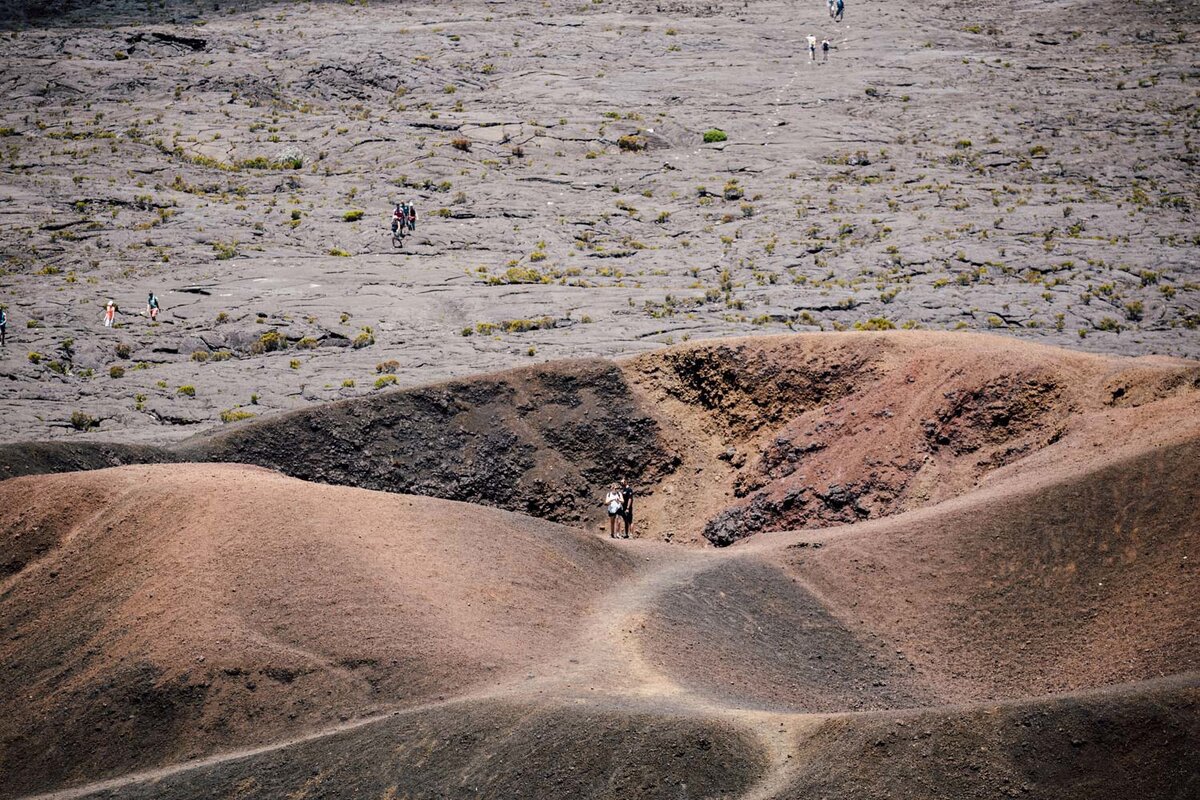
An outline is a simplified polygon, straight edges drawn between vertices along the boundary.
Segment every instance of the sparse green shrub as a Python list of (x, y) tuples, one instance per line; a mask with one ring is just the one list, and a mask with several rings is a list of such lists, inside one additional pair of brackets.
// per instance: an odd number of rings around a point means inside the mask
[(33, 351), (28, 353), (27, 357), (29, 362), (35, 365), (39, 364), (44, 356), (39, 352)]
[(315, 338), (311, 336), (305, 336), (298, 341), (295, 346), (299, 349), (316, 349), (319, 345), (319, 341)]
[(228, 260), (234, 258), (237, 254), (237, 241), (227, 243), (214, 241), (212, 246), (218, 260)]
[(281, 350), (285, 349), (287, 344), (285, 337), (276, 330), (271, 330), (261, 336), (251, 347), (252, 354), (259, 354)]
[(231, 423), (255, 417), (255, 413), (246, 411), (241, 409), (228, 409), (220, 413), (220, 418), (223, 423)]
[(341, 257), (350, 257), (350, 253), (340, 248), (335, 247), (330, 249), (328, 254), (332, 256)]
[(125, 373), (124, 367), (117, 365), (112, 365), (109, 370), (109, 374), (111, 378), (120, 378), (124, 377)]
[(99, 426), (99, 421), (90, 415), (80, 411), (74, 411), (69, 420), (72, 427), (80, 431), (86, 431)]
[(549, 276), (545, 276), (536, 269), (529, 267), (523, 267), (517, 266), (507, 269), (503, 277), (493, 276), (488, 279), (488, 283), (502, 283), (515, 284), (538, 283), (547, 283), (551, 280)]
[(343, 215), (343, 220), (347, 222), (354, 222), (362, 219), (365, 214), (365, 211), (358, 209), (346, 211)]
[(453, 137), (450, 143), (454, 148), (464, 152), (470, 152), (472, 144), (470, 139), (464, 136)]
[(210, 353), (206, 350), (197, 350), (192, 353), (190, 357), (192, 361), (203, 363), (209, 359)]
[(184, 395), (190, 397), (194, 397), (196, 393), (194, 386), (189, 384), (185, 384), (178, 387), (176, 391), (178, 395)]
[(1117, 320), (1108, 316), (1104, 316), (1099, 322), (1095, 324), (1095, 328), (1100, 331), (1117, 332), (1121, 331), (1121, 326)]
[(622, 151), (631, 152), (637, 152), (647, 149), (647, 141), (642, 137), (635, 134), (627, 134), (618, 138), (618, 146)]
[(374, 383), (375, 389), (381, 389), (389, 385), (396, 384), (398, 380), (396, 375), (388, 374), (390, 375), (384, 375), (378, 378)]
[(355, 388), (355, 379), (344, 379), (341, 384), (342, 388)]
[(892, 321), (885, 317), (874, 317), (865, 321), (861, 321), (854, 323), (853, 328), (859, 331), (878, 331), (893, 330), (896, 326)]
[(375, 341), (372, 328), (368, 326), (364, 326), (355, 337), (352, 341), (352, 347), (355, 349), (361, 349), (373, 345)]
[(122, 359), (126, 359), (130, 358), (132, 351), (131, 347), (128, 343), (120, 342), (115, 347), (115, 352), (118, 357)]
[(704, 143), (715, 143), (727, 141), (727, 134), (723, 130), (715, 128), (704, 131), (703, 138)]
[(1142, 319), (1144, 312), (1144, 305), (1142, 301), (1131, 301), (1124, 304), (1124, 310), (1127, 320), (1132, 321), (1138, 321)]

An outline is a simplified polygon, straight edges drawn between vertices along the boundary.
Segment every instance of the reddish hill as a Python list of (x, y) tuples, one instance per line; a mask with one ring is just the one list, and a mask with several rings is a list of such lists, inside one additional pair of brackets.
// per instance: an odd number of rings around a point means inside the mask
[[(993, 796), (1186, 797), (1195, 792), (1196, 688), (1200, 665), (1195, 545), (1200, 532), (1200, 399), (1194, 363), (1085, 356), (983, 337), (859, 335), (748, 340), (681, 347), (623, 363), (544, 366), (266, 419), (155, 454), (164, 458), (247, 458), (320, 480), (428, 490), (585, 522), (599, 521), (593, 494), (615, 472), (642, 468), (637, 521), (646, 537), (688, 540), (704, 531), (721, 545), (757, 534), (731, 548), (682, 548), (649, 541), (614, 542), (542, 520), (465, 503), (303, 482), (258, 468), (196, 462), (27, 477), (0, 482), (5, 558), (0, 588), (1, 795), (76, 786), (54, 797), (624, 797)], [(41, 466), (56, 468), (133, 455), (95, 445), (58, 460), (51, 448), (38, 450)]]
[(640, 647), (650, 662), (680, 683), (727, 704), (800, 712), (891, 709), (1049, 695), (1200, 671), (1200, 634), (1193, 622), (1200, 600), (1194, 549), (1200, 533), (1200, 435), (1119, 459), (1089, 470), (1058, 475), (1034, 472), (925, 510), (849, 527), (762, 536), (736, 548), (655, 600), (645, 619)]
[(487, 683), (557, 653), (593, 597), (630, 570), (629, 558), (597, 540), (536, 519), (446, 501), (308, 484), (259, 469), (220, 465), (120, 468), (0, 482), (0, 503), (5, 509), (4, 550), (23, 553), (0, 592), (0, 691), (7, 699), (0, 724), (0, 767), (6, 796), (195, 756), (219, 747), (267, 741), (293, 732)]

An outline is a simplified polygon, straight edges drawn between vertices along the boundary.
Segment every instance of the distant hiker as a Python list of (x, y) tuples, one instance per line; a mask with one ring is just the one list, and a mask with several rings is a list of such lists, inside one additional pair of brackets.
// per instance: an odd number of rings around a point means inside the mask
[(810, 56), (810, 62), (815, 62), (816, 58), (816, 51), (817, 41), (815, 36), (810, 34), (807, 38), (808, 51)]
[(396, 210), (391, 212), (391, 236), (404, 236), (404, 228), (408, 227), (408, 203), (396, 203)]
[(7, 318), (5, 309), (0, 306), (0, 346), (4, 346), (6, 343), (6, 338)]
[(633, 518), (633, 503), (634, 493), (629, 484), (628, 480), (623, 478), (621, 482), (621, 487), (622, 505), (621, 514), (624, 524), (624, 538), (628, 539), (630, 536)]
[(835, 17), (836, 13), (836, 0), (828, 0), (827, 3), (828, 12), (831, 19)]
[(836, 0), (836, 6), (834, 18), (838, 22), (842, 21), (844, 13), (844, 0)]
[(147, 313), (152, 322), (156, 322), (159, 313), (160, 307), (158, 299), (152, 291), (148, 293), (147, 306)]
[(617, 483), (613, 483), (608, 493), (605, 498), (604, 503), (608, 514), (610, 525), (610, 538), (617, 538), (616, 527), (616, 521), (619, 514), (621, 514), (624, 502), (621, 490)]
[(414, 233), (417, 220), (417, 213), (415, 209), (415, 205), (411, 199), (406, 203), (406, 219), (408, 230)]
[(823, 39), (821, 43), (822, 55), (822, 63), (827, 61), (830, 48), (830, 43), (828, 39)]
[(104, 327), (112, 327), (114, 323), (117, 308), (113, 300), (109, 299), (107, 303), (104, 314)]

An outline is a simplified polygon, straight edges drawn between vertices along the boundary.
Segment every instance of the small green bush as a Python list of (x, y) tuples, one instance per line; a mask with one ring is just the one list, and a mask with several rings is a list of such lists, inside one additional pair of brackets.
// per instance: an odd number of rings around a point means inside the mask
[(258, 354), (286, 349), (286, 338), (276, 330), (265, 332), (251, 347), (251, 353)]
[(364, 326), (351, 342), (354, 349), (361, 349), (373, 345), (375, 341), (372, 328), (368, 326)]
[(180, 395), (184, 395), (190, 397), (194, 397), (196, 393), (194, 386), (185, 384), (178, 387), (176, 391)]
[(237, 254), (237, 241), (226, 243), (217, 241), (212, 244), (217, 260), (228, 260), (234, 258)]
[(628, 152), (637, 152), (647, 149), (647, 141), (642, 137), (635, 134), (629, 134), (619, 137), (618, 142), (619, 149)]
[(713, 128), (705, 131), (703, 135), (703, 141), (706, 143), (712, 143), (723, 142), (727, 140), (727, 135), (722, 129)]
[(354, 222), (362, 219), (365, 215), (365, 211), (357, 209), (344, 212), (343, 217), (344, 221), (349, 222)]
[(255, 413), (242, 410), (243, 409), (229, 409), (221, 412), (220, 418), (223, 423), (231, 423), (255, 417)]
[(381, 389), (389, 385), (397, 383), (398, 379), (396, 375), (383, 375), (376, 380), (374, 384), (375, 389)]
[(111, 378), (120, 378), (124, 377), (125, 373), (124, 367), (117, 365), (112, 365), (109, 370), (109, 374)]
[(81, 411), (74, 411), (70, 418), (70, 423), (76, 430), (85, 431), (99, 426), (99, 421), (93, 417)]
[(875, 317), (867, 320), (854, 323), (853, 328), (859, 331), (878, 331), (893, 330), (896, 326), (892, 321), (885, 317)]

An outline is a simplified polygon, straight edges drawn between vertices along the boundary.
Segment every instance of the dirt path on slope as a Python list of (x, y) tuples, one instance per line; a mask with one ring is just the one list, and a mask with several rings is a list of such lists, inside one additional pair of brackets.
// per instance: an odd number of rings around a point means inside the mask
[(747, 554), (707, 552), (633, 540), (616, 543), (642, 559), (642, 570), (632, 579), (618, 585), (595, 605), (573, 649), (562, 657), (523, 675), (442, 701), (394, 709), (267, 744), (231, 750), (190, 761), (132, 773), (103, 781), (25, 797), (21, 800), (72, 800), (251, 758), (343, 734), (395, 718), (462, 704), (491, 701), (526, 702), (537, 705), (582, 701), (599, 706), (718, 720), (749, 731), (761, 745), (769, 766), (763, 777), (744, 798), (750, 800), (772, 797), (788, 783), (790, 762), (802, 737), (814, 729), (825, 715), (792, 714), (731, 707), (701, 696), (654, 667), (644, 657), (637, 641), (646, 616), (659, 598), (705, 572), (751, 556)]

